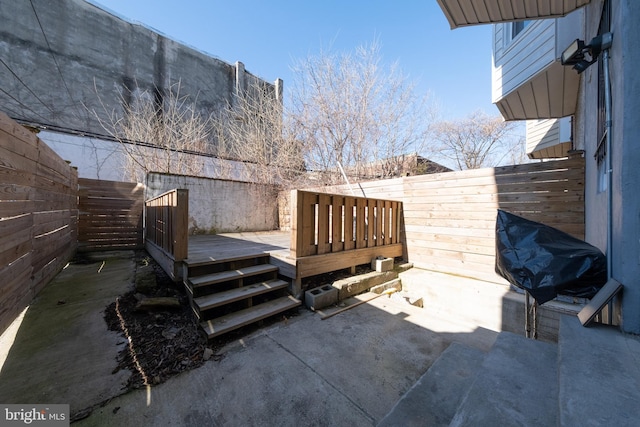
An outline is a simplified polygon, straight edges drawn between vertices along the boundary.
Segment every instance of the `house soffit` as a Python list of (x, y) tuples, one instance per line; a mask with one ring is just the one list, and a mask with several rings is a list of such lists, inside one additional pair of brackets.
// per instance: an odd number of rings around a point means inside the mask
[(437, 0), (452, 29), (465, 26), (506, 22), (522, 20), (552, 18), (564, 16), (573, 11), (589, 3), (591, 0)]
[(578, 97), (580, 77), (572, 68), (562, 66), (559, 61), (555, 61), (544, 69), (495, 102), (505, 120), (521, 120), (559, 118), (575, 114)]

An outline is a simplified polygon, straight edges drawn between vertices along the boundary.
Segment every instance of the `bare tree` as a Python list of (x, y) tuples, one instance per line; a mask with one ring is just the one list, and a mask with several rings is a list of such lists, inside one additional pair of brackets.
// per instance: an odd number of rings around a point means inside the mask
[(437, 143), (436, 148), (440, 156), (455, 163), (456, 167), (461, 170), (496, 166), (516, 151), (521, 150), (522, 142), (521, 138), (515, 137), (512, 132), (517, 126), (517, 122), (506, 122), (501, 116), (493, 117), (478, 111), (461, 120), (443, 121), (435, 123), (433, 127), (433, 138)]
[(300, 141), (293, 139), (287, 128), (283, 127), (283, 101), (276, 96), (274, 87), (256, 80), (234, 97), (233, 103), (229, 103), (214, 120), (218, 157), (235, 160), (242, 163), (220, 171), (221, 176), (255, 183), (276, 185), (282, 187), (290, 187), (304, 170)]
[(125, 159), (124, 177), (141, 182), (148, 171), (163, 172), (190, 175), (201, 175), (204, 167), (204, 162), (201, 155), (211, 151), (213, 126), (210, 118), (202, 115), (197, 111), (195, 100), (180, 94), (180, 81), (159, 95), (146, 90), (137, 89), (130, 93), (124, 94), (121, 99), (122, 111), (108, 111), (103, 104), (105, 114), (94, 113), (105, 130), (118, 142)]
[(294, 66), (294, 77), (290, 108), (286, 113), (287, 124), (291, 134), (304, 143), (304, 157), (307, 168), (320, 172), (334, 182), (340, 180), (339, 165), (357, 179), (366, 175), (367, 165), (377, 162), (383, 171), (382, 175), (390, 176), (402, 160), (402, 155), (419, 151), (425, 141), (431, 114), (426, 102), (427, 97), (419, 98), (415, 96), (415, 86), (400, 73), (396, 63), (387, 69), (382, 66), (378, 42), (357, 48), (354, 53), (331, 53), (323, 52), (300, 61)]

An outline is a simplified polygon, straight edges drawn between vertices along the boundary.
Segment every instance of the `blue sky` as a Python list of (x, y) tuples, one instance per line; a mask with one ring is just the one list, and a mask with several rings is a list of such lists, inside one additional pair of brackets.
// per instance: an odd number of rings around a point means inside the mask
[(243, 62), (248, 71), (270, 82), (282, 77), (287, 97), (287, 83), (292, 81), (291, 65), (297, 60), (330, 48), (334, 51), (349, 51), (377, 39), (381, 46), (382, 59), (386, 62), (398, 61), (401, 70), (417, 83), (420, 93), (429, 92), (438, 103), (442, 117), (449, 119), (461, 118), (478, 109), (497, 116), (498, 110), (491, 102), (491, 26), (482, 26), (450, 30), (448, 23), (434, 0), (396, 2), (375, 0), (364, 1), (332, 0), (274, 0), (270, 1), (246, 0), (239, 2), (209, 0), (93, 0), (98, 4), (129, 20), (139, 22), (181, 42), (208, 53), (228, 63)]

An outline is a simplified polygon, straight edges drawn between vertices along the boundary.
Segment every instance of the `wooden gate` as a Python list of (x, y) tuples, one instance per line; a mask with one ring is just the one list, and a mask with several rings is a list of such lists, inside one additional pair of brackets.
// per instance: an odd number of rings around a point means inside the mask
[(80, 178), (78, 182), (79, 186), (78, 197), (79, 218), (78, 229), (78, 251), (86, 251), (124, 249), (136, 249), (143, 248), (143, 224), (144, 184), (109, 181)]

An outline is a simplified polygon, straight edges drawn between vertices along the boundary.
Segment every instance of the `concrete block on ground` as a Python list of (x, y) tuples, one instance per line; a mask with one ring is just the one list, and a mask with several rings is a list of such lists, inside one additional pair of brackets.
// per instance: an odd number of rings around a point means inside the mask
[(397, 278), (397, 273), (390, 271), (381, 273), (375, 272), (367, 273), (362, 275), (351, 277), (334, 282), (332, 286), (338, 290), (338, 299), (339, 301), (366, 291), (373, 287)]
[(408, 292), (401, 292), (399, 293), (394, 293), (391, 297), (403, 303), (409, 304), (416, 307), (423, 308), (424, 306), (423, 298), (421, 296)]
[(401, 426), (405, 427), (418, 426), (448, 426), (461, 402), (474, 380), (478, 369), (482, 363), (486, 353), (454, 342), (446, 349), (428, 370), (404, 395), (381, 421), (377, 427)]
[(338, 299), (338, 290), (330, 285), (326, 285), (309, 290), (305, 292), (305, 305), (309, 308), (313, 310), (317, 310), (337, 303)]
[(529, 339), (507, 332), (502, 332), (485, 358), (474, 382), (449, 426), (552, 426), (557, 425), (558, 415), (558, 382), (557, 345)]
[(394, 265), (394, 269), (397, 273), (401, 273), (413, 268), (413, 263), (404, 263), (400, 264)]
[(393, 280), (371, 287), (369, 291), (373, 293), (378, 293), (378, 294), (382, 293), (387, 290), (392, 289), (396, 289), (397, 291), (401, 291), (402, 289), (402, 284), (400, 280), (401, 279), (393, 279)]
[(377, 272), (384, 272), (388, 271), (393, 270), (394, 266), (394, 259), (392, 258), (377, 257), (371, 260), (371, 269)]

